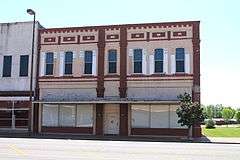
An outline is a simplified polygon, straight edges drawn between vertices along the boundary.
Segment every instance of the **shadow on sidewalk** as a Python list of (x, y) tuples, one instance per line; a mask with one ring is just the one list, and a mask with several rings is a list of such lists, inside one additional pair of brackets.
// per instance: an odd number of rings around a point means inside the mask
[(194, 141), (194, 142), (199, 143), (206, 143), (221, 144), (240, 144), (240, 138), (238, 138), (239, 140), (234, 142), (230, 140), (232, 139), (230, 138), (214, 137), (210, 138), (209, 136), (209, 138), (203, 135), (203, 136), (199, 138), (195, 138)]

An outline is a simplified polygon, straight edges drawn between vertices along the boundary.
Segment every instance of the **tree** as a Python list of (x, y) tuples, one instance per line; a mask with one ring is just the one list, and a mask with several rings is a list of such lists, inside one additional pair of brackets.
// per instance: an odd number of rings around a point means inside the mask
[(214, 116), (214, 106), (212, 105), (210, 105), (206, 107), (206, 115), (208, 119), (212, 119)]
[(228, 108), (224, 108), (222, 111), (222, 115), (224, 119), (224, 120), (226, 123), (228, 127), (229, 120), (234, 116), (234, 113), (232, 109)]
[(236, 121), (240, 124), (240, 111), (236, 111), (235, 116)]
[(192, 102), (192, 98), (190, 94), (186, 93), (182, 94), (184, 95), (179, 95), (178, 97), (180, 101), (180, 105), (176, 112), (179, 118), (178, 123), (180, 123), (182, 127), (183, 126), (187, 126), (189, 131), (188, 138), (190, 137), (190, 129), (195, 125), (202, 123), (204, 120), (203, 109), (200, 105), (200, 104), (196, 102), (194, 103)]
[(216, 114), (214, 118), (222, 118), (222, 112), (223, 108), (224, 108), (222, 104), (219, 104), (215, 105), (216, 110)]

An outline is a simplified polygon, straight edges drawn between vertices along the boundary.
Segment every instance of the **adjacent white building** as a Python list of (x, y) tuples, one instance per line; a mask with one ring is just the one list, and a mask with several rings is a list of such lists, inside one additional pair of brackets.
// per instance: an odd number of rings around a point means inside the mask
[[(3, 23), (0, 23), (0, 129), (9, 129), (28, 128), (29, 120), (28, 112), (30, 107), (31, 106), (29, 102), (30, 88), (31, 64), (32, 41), (33, 31), (33, 21), (27, 22)], [(37, 51), (38, 29), (41, 25), (36, 21), (35, 32), (35, 49), (34, 53), (33, 84), (33, 89), (35, 88), (37, 60)]]

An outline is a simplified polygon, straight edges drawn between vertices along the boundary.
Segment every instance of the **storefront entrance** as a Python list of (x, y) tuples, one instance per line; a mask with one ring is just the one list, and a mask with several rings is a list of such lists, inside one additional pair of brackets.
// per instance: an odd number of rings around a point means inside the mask
[(23, 108), (21, 107), (15, 107), (14, 103), (12, 103), (10, 107), (10, 105), (3, 107), (0, 108), (0, 131), (28, 131), (28, 127), (29, 117), (28, 119), (29, 113), (29, 109), (27, 106)]
[(119, 133), (119, 126), (120, 122), (119, 121), (120, 119), (119, 114), (120, 116), (119, 110), (120, 112), (119, 105), (117, 104), (108, 104), (104, 105), (104, 134), (107, 135), (118, 135)]

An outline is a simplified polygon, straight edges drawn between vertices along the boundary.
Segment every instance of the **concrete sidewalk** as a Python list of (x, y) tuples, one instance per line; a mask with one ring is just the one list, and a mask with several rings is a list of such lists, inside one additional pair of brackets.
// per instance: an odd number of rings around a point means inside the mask
[(178, 142), (197, 143), (205, 143), (234, 144), (240, 144), (240, 138), (234, 138), (214, 137), (206, 137), (204, 136), (200, 138), (197, 138), (189, 140), (188, 141), (187, 137), (173, 137), (161, 136), (163, 137), (155, 136), (150, 137), (142, 136), (100, 136), (86, 135), (82, 135), (56, 134), (39, 134), (21, 133), (1, 133), (0, 131), (0, 137), (11, 138), (26, 138), (45, 139), (63, 139), (82, 140), (91, 140), (118, 141), (128, 141), (157, 142)]

